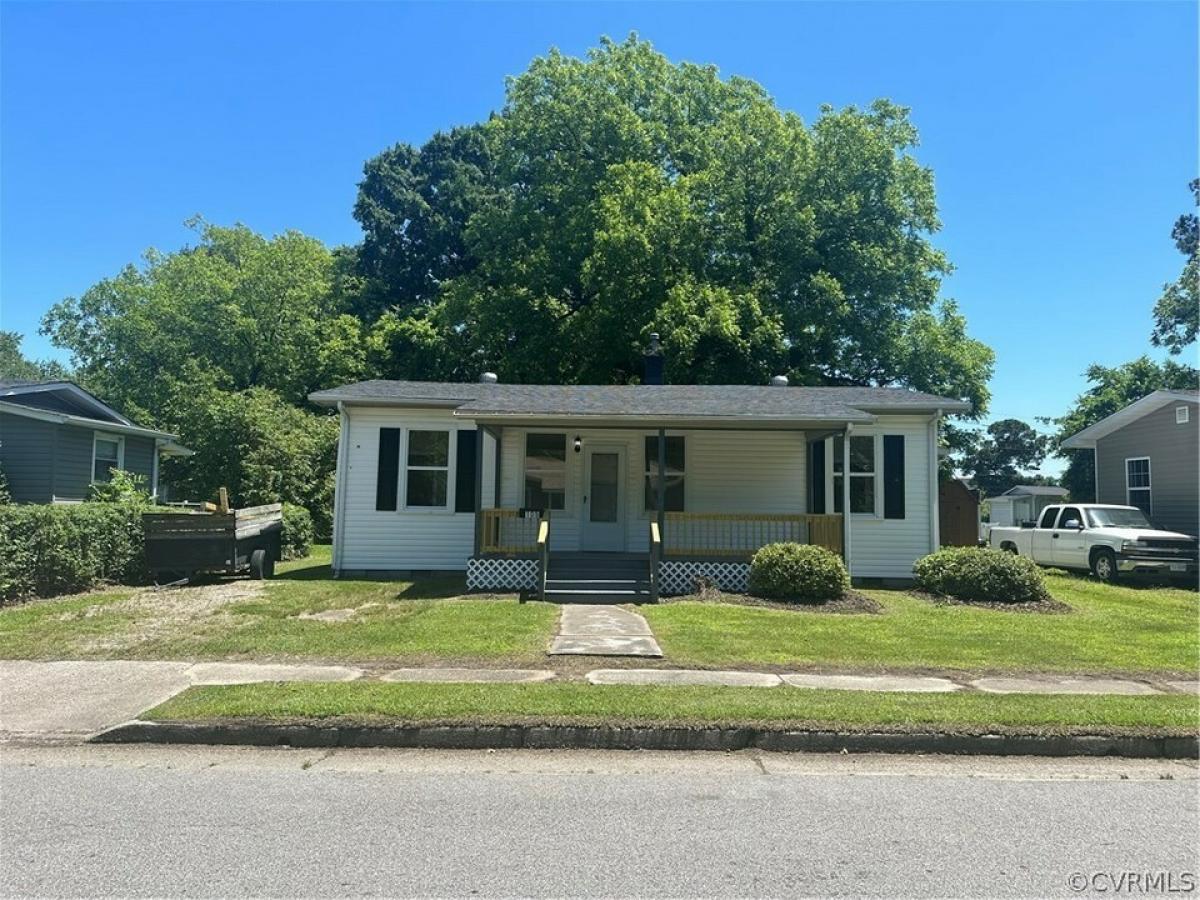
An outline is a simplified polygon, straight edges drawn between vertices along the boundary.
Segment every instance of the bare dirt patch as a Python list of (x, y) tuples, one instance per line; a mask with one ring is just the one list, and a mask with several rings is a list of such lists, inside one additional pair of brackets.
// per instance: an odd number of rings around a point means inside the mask
[(230, 624), (233, 618), (224, 609), (230, 605), (258, 598), (263, 594), (266, 582), (247, 579), (229, 579), (209, 583), (176, 587), (148, 587), (135, 589), (129, 596), (113, 603), (87, 608), (81, 612), (68, 615), (85, 617), (102, 614), (116, 614), (129, 618), (129, 626), (111, 634), (98, 635), (81, 645), (80, 649), (88, 653), (110, 654), (116, 651), (133, 649), (140, 645), (172, 637), (201, 626), (210, 627)]
[(987, 601), (963, 599), (920, 591), (909, 591), (910, 595), (935, 605), (944, 606), (967, 606), (1013, 612), (1051, 614), (1064, 614), (1074, 612), (1070, 605), (1050, 597), (1034, 601), (1012, 602)]
[(770, 600), (745, 594), (728, 593), (705, 587), (700, 592), (685, 596), (660, 599), (659, 603), (686, 602), (714, 603), (750, 606), (796, 612), (819, 612), (839, 614), (878, 614), (884, 609), (876, 600), (852, 589), (836, 599), (820, 601), (801, 600), (791, 601)]

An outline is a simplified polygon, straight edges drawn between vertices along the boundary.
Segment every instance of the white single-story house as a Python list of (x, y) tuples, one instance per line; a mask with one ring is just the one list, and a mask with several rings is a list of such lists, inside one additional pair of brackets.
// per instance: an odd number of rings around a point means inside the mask
[(488, 372), (478, 384), (372, 380), (314, 393), (311, 401), (339, 410), (341, 426), (335, 498), (333, 564), (335, 573), (466, 570), (469, 586), (569, 593), (623, 593), (614, 583), (631, 581), (633, 593), (687, 593), (701, 575), (728, 589), (744, 588), (750, 554), (762, 545), (783, 539), (817, 543), (842, 554), (854, 578), (911, 578), (913, 561), (938, 548), (938, 462), (939, 417), (969, 410), (969, 403), (898, 388), (789, 386), (782, 377), (765, 386), (636, 385), (598, 386), (502, 384)]

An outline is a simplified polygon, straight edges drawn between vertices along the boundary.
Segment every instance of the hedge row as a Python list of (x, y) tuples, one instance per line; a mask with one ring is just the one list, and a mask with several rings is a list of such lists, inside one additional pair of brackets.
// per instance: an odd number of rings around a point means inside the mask
[[(148, 579), (144, 555), (144, 534), (141, 516), (149, 508), (139, 503), (114, 503), (90, 502), (70, 505), (0, 505), (0, 603), (33, 596), (52, 596), (85, 590), (106, 584), (143, 585)], [(307, 509), (285, 504), (282, 549), (284, 559), (308, 556), (313, 538), (313, 521)]]
[(69, 505), (0, 505), (0, 602), (31, 596), (48, 596), (85, 590), (104, 583), (138, 584), (145, 580), (144, 542), (141, 515), (145, 508), (139, 504), (117, 503), (84, 503)]

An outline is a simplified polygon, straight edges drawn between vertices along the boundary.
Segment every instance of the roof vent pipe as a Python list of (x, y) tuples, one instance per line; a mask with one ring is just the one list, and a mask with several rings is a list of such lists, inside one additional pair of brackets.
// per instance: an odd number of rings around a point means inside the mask
[(498, 381), (498, 377), (496, 373), (488, 371), (486, 371), (481, 374), (479, 381), (485, 384), (496, 384)]
[(664, 385), (664, 361), (658, 333), (651, 333), (650, 338), (650, 343), (645, 352), (644, 361), (644, 370), (643, 383), (647, 385)]
[(769, 386), (785, 387), (789, 385), (789, 379), (784, 375), (775, 375), (770, 379)]

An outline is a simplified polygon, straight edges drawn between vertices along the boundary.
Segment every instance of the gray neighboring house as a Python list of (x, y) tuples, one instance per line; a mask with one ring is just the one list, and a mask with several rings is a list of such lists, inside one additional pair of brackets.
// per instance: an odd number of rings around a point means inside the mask
[(141, 427), (74, 383), (65, 381), (35, 382), (0, 381), (0, 468), (4, 472), (13, 502), (31, 503), (77, 502), (86, 498), (92, 483), (109, 481), (111, 469), (117, 468), (144, 476), (152, 495), (159, 497), (159, 457), (166, 455), (191, 455), (191, 451), (179, 444), (173, 434)]
[(1067, 439), (1062, 446), (1068, 449), (1094, 451), (1096, 466), (1095, 486), (1097, 502), (1137, 506), (1159, 527), (1192, 535), (1200, 534), (1200, 420), (1198, 414), (1200, 391), (1159, 390), (1129, 405)]

